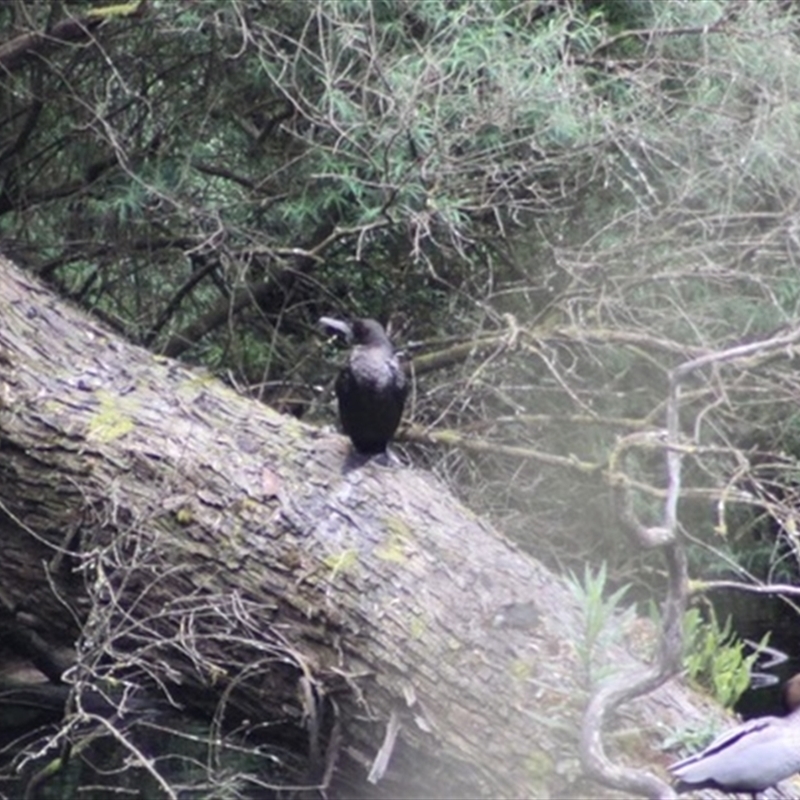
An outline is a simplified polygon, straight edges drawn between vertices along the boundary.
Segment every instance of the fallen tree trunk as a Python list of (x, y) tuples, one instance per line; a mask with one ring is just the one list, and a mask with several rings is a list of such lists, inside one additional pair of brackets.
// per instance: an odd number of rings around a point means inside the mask
[[(430, 475), (408, 468), (375, 465), (342, 472), (348, 445), (343, 437), (280, 416), (201, 373), (123, 343), (0, 258), (0, 510), (5, 555), (0, 564), (2, 616), (9, 629), (33, 631), (58, 653), (78, 642), (69, 681), (101, 693), (104, 679), (133, 690), (145, 683), (184, 705), (210, 701), (219, 718), (234, 719), (239, 728), (271, 726), (295, 746), (309, 783), (360, 795), (527, 797), (562, 790), (567, 778), (556, 768), (566, 749), (574, 752), (585, 696), (575, 664), (576, 610), (560, 583), (456, 502)], [(166, 795), (171, 789), (152, 763), (146, 764)], [(115, 694), (121, 712), (134, 707)]]

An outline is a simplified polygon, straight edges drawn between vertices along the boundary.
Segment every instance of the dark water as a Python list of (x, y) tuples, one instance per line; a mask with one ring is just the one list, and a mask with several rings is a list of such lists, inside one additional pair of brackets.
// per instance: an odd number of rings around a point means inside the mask
[[(785, 714), (781, 691), (782, 683), (800, 671), (800, 616), (784, 601), (778, 597), (763, 597), (743, 592), (727, 592), (714, 597), (714, 606), (719, 619), (724, 621), (730, 614), (734, 630), (743, 639), (758, 643), (767, 631), (771, 633), (767, 644), (775, 653), (765, 654), (753, 668), (754, 679), (750, 689), (741, 698), (735, 709), (746, 719), (767, 714)], [(781, 663), (768, 663), (780, 660), (780, 653), (786, 657)]]

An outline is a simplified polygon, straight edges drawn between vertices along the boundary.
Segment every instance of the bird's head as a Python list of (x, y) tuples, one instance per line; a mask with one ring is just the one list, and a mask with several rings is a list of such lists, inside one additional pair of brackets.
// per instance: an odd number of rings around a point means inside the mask
[(352, 339), (355, 344), (370, 346), (378, 346), (389, 345), (389, 340), (382, 326), (375, 319), (355, 319), (352, 324)]
[(374, 319), (362, 318), (355, 319), (350, 323), (330, 317), (321, 317), (319, 323), (323, 326), (343, 335), (350, 344), (391, 348), (390, 342), (381, 324)]

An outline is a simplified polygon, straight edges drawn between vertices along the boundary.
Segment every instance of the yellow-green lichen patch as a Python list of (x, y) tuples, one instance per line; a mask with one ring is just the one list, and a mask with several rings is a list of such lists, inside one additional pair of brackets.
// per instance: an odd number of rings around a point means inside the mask
[[(218, 386), (218, 378), (203, 370), (199, 369), (185, 375), (180, 376), (186, 380), (180, 380), (175, 387), (175, 393), (181, 400), (191, 404), (197, 402), (209, 388), (213, 387), (215, 392), (222, 393), (229, 388), (225, 386)], [(174, 368), (174, 364), (170, 359), (166, 359), (163, 363)], [(161, 357), (155, 356), (156, 361), (160, 361)]]
[(528, 679), (532, 676), (532, 672), (530, 664), (520, 659), (516, 659), (511, 662), (510, 668), (512, 676), (518, 680), (523, 681)]
[(378, 558), (394, 563), (405, 563), (408, 559), (408, 551), (411, 540), (411, 531), (404, 521), (395, 517), (386, 518), (385, 524), (388, 530), (388, 536), (384, 544), (377, 548), (375, 552)]
[[(535, 750), (528, 755), (525, 761), (526, 772), (533, 784), (540, 785), (545, 782), (553, 776), (555, 769), (555, 765), (553, 760), (548, 754), (541, 750)], [(537, 791), (533, 796), (544, 796)]]
[(382, 546), (376, 549), (375, 553), (378, 558), (382, 560), (394, 563), (405, 563), (408, 558), (404, 550), (402, 541), (391, 535), (387, 542)]
[(338, 554), (331, 554), (325, 557), (324, 562), (325, 566), (331, 570), (331, 579), (333, 579), (340, 573), (349, 573), (354, 572), (358, 564), (358, 554), (356, 550), (352, 549), (348, 549)]
[(44, 411), (49, 414), (58, 414), (64, 411), (65, 405), (62, 400), (53, 398), (45, 401), (42, 406)]
[(235, 498), (229, 505), (226, 512), (226, 517), (230, 518), (232, 517), (240, 522), (245, 521), (263, 521), (270, 513), (270, 506), (258, 499), (247, 496)]
[(298, 419), (290, 415), (285, 417), (282, 426), (282, 430), (287, 429), (293, 435), (297, 436), (305, 433), (307, 429)]
[(120, 438), (134, 429), (134, 423), (130, 416), (124, 412), (124, 408), (131, 409), (135, 401), (128, 399), (124, 401), (118, 396), (104, 390), (100, 390), (95, 394), (99, 402), (99, 407), (89, 420), (87, 438), (102, 442), (109, 442)]
[(411, 540), (411, 529), (403, 519), (392, 516), (385, 519), (385, 524), (390, 533), (407, 540)]
[(177, 520), (180, 525), (189, 525), (195, 520), (194, 514), (191, 508), (187, 506), (183, 506), (176, 511), (175, 514)]
[(414, 617), (411, 622), (410, 629), (410, 635), (412, 639), (421, 639), (427, 630), (427, 625), (424, 620), (419, 617)]

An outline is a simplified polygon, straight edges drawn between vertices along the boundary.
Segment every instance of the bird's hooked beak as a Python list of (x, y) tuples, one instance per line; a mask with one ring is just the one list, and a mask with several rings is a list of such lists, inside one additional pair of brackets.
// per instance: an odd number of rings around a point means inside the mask
[(353, 330), (351, 325), (343, 321), (330, 317), (324, 316), (319, 319), (318, 325), (332, 330), (343, 335), (348, 343), (353, 342)]

